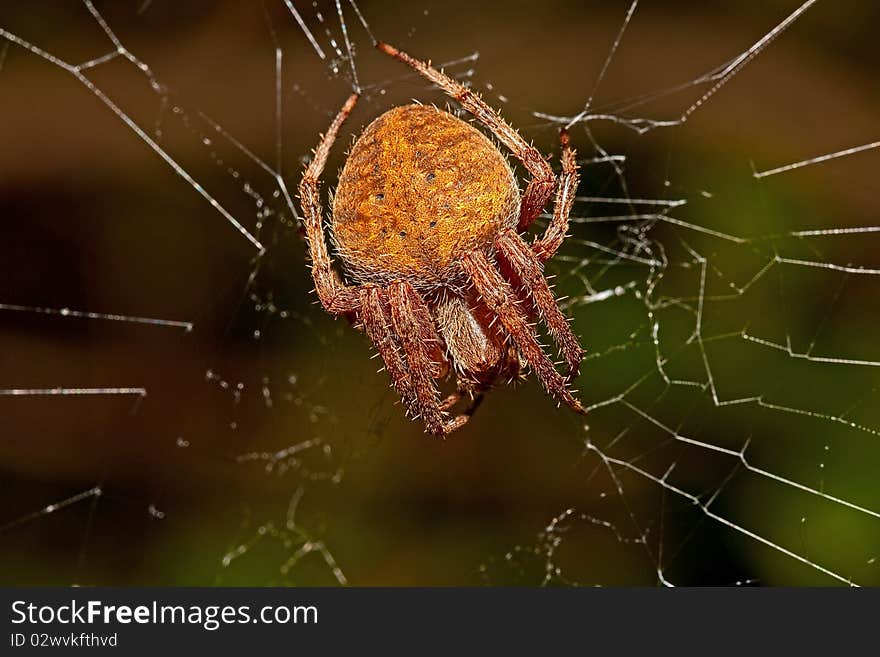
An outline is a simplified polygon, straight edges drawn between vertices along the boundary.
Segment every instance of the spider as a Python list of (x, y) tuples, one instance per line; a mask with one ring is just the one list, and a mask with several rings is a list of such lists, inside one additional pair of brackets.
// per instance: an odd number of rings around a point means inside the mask
[[(352, 286), (345, 283), (333, 268), (325, 239), (319, 182), (330, 150), (359, 96), (351, 95), (321, 138), (305, 171), (299, 188), (315, 288), (323, 308), (330, 314), (351, 316), (372, 340), (409, 415), (422, 420), (428, 434), (449, 434), (467, 423), (488, 389), (499, 380), (513, 381), (528, 365), (552, 397), (582, 415), (585, 411), (568, 386), (578, 373), (583, 351), (542, 274), (543, 265), (563, 243), (579, 175), (566, 131), (561, 131), (562, 171), (557, 180), (547, 160), (477, 94), (431, 66), (390, 45), (379, 42), (378, 50), (408, 65), (452, 97), (511, 151), (531, 176), (522, 196), (508, 161), (488, 137), (468, 123), (436, 107), (417, 104), (394, 107), (371, 122), (352, 147), (341, 172), (332, 205), (331, 231), (333, 244)], [(531, 321), (540, 318), (560, 349), (567, 371), (562, 375), (540, 346)], [(545, 233), (529, 245), (519, 236), (543, 210), (555, 190), (554, 212)], [(456, 392), (443, 400), (435, 381), (455, 372)], [(450, 412), (465, 396), (471, 401), (463, 411), (450, 417)]]

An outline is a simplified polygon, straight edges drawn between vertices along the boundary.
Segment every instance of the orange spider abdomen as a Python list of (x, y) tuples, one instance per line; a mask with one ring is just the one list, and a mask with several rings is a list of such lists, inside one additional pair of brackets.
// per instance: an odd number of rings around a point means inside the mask
[(519, 206), (519, 192), (515, 178), (505, 157), (483, 133), (453, 115), (431, 106), (409, 105), (391, 109), (373, 121), (355, 143), (341, 173), (333, 204), (332, 234), (347, 273), (359, 283), (385, 284), (394, 279), (405, 279), (422, 289), (452, 284), (461, 277), (458, 261), (466, 252), (490, 246), (499, 229), (516, 225)]

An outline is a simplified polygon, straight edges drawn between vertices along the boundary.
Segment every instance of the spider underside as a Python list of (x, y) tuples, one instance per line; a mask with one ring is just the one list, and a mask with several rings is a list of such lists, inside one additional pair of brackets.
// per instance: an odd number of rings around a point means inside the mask
[[(422, 420), (428, 433), (444, 436), (466, 424), (487, 389), (500, 380), (513, 380), (528, 365), (552, 397), (581, 414), (585, 411), (568, 386), (577, 375), (583, 352), (543, 275), (543, 265), (563, 243), (568, 227), (568, 217), (578, 182), (575, 153), (562, 131), (562, 171), (557, 180), (548, 162), (475, 93), (434, 68), (382, 42), (378, 49), (412, 67), (458, 102), (507, 147), (531, 175), (523, 195), (505, 157), (485, 135), (457, 117), (433, 107), (414, 105), (393, 108), (373, 121), (355, 143), (342, 170), (333, 203), (331, 235), (345, 272), (356, 285), (346, 285), (333, 268), (325, 240), (319, 181), (338, 131), (355, 106), (357, 94), (350, 96), (319, 143), (299, 186), (316, 290), (322, 306), (333, 315), (349, 314), (360, 324), (377, 349), (409, 415)], [(531, 322), (540, 318), (559, 347), (567, 370), (563, 376), (541, 347)], [(543, 210), (555, 190), (554, 213), (544, 234), (529, 245), (519, 236)], [(443, 400), (435, 380), (455, 373), (457, 391)], [(471, 401), (461, 413), (449, 413), (465, 397)]]

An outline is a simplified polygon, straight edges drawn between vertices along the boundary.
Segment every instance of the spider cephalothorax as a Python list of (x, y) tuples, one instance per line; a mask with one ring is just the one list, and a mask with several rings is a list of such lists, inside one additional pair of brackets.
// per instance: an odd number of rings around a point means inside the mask
[[(563, 242), (578, 178), (574, 153), (563, 131), (562, 172), (557, 181), (547, 161), (477, 95), (429, 65), (381, 42), (378, 49), (408, 64), (453, 97), (518, 158), (532, 176), (522, 196), (505, 157), (486, 136), (457, 117), (433, 107), (414, 105), (393, 108), (372, 122), (356, 142), (341, 173), (333, 205), (331, 235), (347, 275), (356, 285), (346, 285), (334, 270), (325, 244), (319, 182), (331, 146), (358, 98), (352, 94), (332, 123), (305, 171), (300, 189), (315, 285), (321, 303), (329, 313), (354, 315), (375, 345), (410, 415), (423, 419), (428, 433), (447, 434), (465, 424), (486, 390), (497, 381), (517, 377), (525, 364), (532, 369), (554, 399), (583, 414), (583, 407), (568, 388), (576, 376), (583, 352), (543, 276), (542, 267)], [(563, 377), (542, 349), (531, 323), (540, 317), (559, 347), (568, 370)], [(542, 211), (555, 189), (554, 214), (544, 235), (529, 245), (519, 235)], [(457, 379), (457, 391), (442, 401), (435, 381), (453, 371)], [(473, 401), (462, 413), (449, 417), (450, 410), (466, 395)]]

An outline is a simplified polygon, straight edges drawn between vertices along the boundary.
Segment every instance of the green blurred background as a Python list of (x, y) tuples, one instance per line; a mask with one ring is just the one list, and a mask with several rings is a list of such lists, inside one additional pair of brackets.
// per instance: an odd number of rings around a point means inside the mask
[[(791, 238), (785, 232), (878, 225), (876, 150), (758, 181), (751, 173), (877, 139), (880, 11), (874, 2), (820, 2), (683, 124), (642, 134), (608, 123), (590, 123), (594, 138), (611, 154), (625, 156), (626, 189), (609, 165), (584, 162), (582, 195), (689, 200), (670, 216), (742, 238), (738, 243), (661, 222), (646, 230), (653, 257), (669, 261), (653, 288), (650, 267), (613, 256), (638, 221), (576, 222), (572, 238), (550, 266), (590, 352), (577, 387), (588, 404), (619, 398), (581, 419), (554, 407), (535, 383), (493, 391), (468, 427), (444, 441), (430, 439), (404, 417), (363, 336), (313, 306), (302, 241), (267, 174), (210, 128), (206, 115), (266, 162), (276, 163), (275, 42), (283, 49), (282, 171), (293, 190), (305, 156), (351, 88), (347, 62), (335, 60), (330, 38), (341, 39), (334, 3), (295, 3), (329, 57), (321, 62), (282, 2), (97, 2), (124, 45), (150, 67), (169, 95), (158, 95), (131, 63), (118, 59), (90, 70), (90, 77), (221, 203), (270, 247), (264, 258), (73, 76), (14, 45), (0, 44), (0, 303), (193, 321), (194, 331), (0, 310), (0, 388), (144, 386), (148, 397), (0, 397), (0, 559), (4, 584), (335, 584), (331, 558), (354, 585), (473, 584), (836, 584), (819, 566), (861, 584), (880, 584), (880, 367), (799, 359), (741, 338), (743, 332), (802, 352), (877, 363), (880, 277), (776, 264), (741, 294), (726, 299), (775, 257), (880, 268), (877, 234)], [(546, 153), (555, 150), (556, 126), (533, 114), (574, 115), (584, 106), (630, 3), (623, 2), (388, 3), (363, 1), (359, 5), (375, 35), (438, 63), (481, 54), (449, 69), (470, 82)], [(617, 111), (617, 101), (675, 88), (736, 57), (797, 7), (797, 2), (654, 2), (642, 2), (595, 98), (595, 109)], [(87, 62), (112, 48), (82, 4), (6, 1), (0, 7), (0, 26), (69, 62)], [(369, 90), (346, 129), (351, 135), (389, 106), (407, 101), (446, 102), (436, 91), (373, 51), (350, 6), (343, 3), (361, 82)], [(627, 112), (631, 116), (677, 118), (707, 87), (664, 94)], [(659, 373), (651, 326), (655, 322), (667, 377), (706, 384), (703, 350), (720, 400), (753, 400), (718, 407), (706, 385), (667, 385)], [(656, 210), (650, 207), (580, 202), (572, 213), (579, 219)], [(693, 335), (702, 273), (696, 253), (708, 262), (700, 341)], [(572, 135), (584, 161), (600, 156), (582, 125)], [(625, 292), (606, 301), (585, 304), (587, 295), (621, 285)], [(675, 437), (744, 452), (748, 463)], [(46, 510), (98, 485), (103, 493)], [(341, 144), (328, 167), (328, 187), (344, 155)]]

